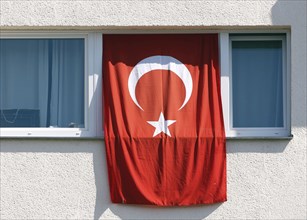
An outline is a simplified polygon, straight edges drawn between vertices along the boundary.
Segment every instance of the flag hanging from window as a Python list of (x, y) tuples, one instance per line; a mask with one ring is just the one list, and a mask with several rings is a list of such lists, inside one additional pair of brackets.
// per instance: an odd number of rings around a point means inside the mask
[(218, 40), (218, 34), (157, 35), (104, 35), (103, 42), (104, 130), (111, 200), (115, 203), (140, 204), (152, 204), (160, 206), (175, 206), (199, 204), (207, 204), (226, 201), (226, 162), (225, 139), (220, 91)]

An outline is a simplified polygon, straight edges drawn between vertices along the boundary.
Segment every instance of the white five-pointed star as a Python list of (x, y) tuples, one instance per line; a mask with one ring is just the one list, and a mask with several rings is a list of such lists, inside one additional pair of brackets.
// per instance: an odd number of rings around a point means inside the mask
[(176, 122), (176, 120), (165, 120), (163, 113), (161, 111), (158, 121), (147, 121), (148, 123), (154, 127), (155, 127), (155, 131), (153, 135), (153, 137), (161, 133), (162, 132), (168, 135), (169, 136), (171, 136), (170, 132), (168, 128), (170, 125)]

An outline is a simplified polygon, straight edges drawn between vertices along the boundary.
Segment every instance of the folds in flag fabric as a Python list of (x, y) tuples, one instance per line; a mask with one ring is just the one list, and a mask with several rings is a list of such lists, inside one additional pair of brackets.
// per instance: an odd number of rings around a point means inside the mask
[(104, 101), (104, 130), (111, 200), (115, 203), (140, 204), (152, 204), (160, 206), (177, 206), (199, 204), (207, 204), (226, 201), (226, 163), (225, 138), (220, 91), (218, 40), (218, 34), (187, 34), (171, 35), (103, 35), (103, 79)]

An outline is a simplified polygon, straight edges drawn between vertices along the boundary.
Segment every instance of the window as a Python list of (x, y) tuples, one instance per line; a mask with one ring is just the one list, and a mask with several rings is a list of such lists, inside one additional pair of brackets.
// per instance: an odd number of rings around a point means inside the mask
[(0, 66), (0, 112), (1, 114), (0, 127), (84, 127), (84, 39), (77, 39), (2, 39), (0, 42), (1, 53)]
[(98, 135), (96, 118), (98, 107), (96, 90), (98, 80), (101, 72), (97, 58), (101, 52), (95, 46), (101, 38), (94, 34), (53, 34), (39, 35), (33, 36), (34, 35), (17, 36), (1, 36), (0, 43), (0, 128), (1, 136), (94, 136)]
[(287, 60), (286, 35), (282, 34), (263, 35), (255, 34), (242, 35), (242, 34), (228, 34), (221, 37), (222, 52), (225, 66), (222, 66), (222, 80), (223, 100), (226, 110), (224, 112), (227, 136), (232, 137), (273, 137), (290, 136), (289, 121), (289, 94), (288, 85), (289, 81), (287, 71)]

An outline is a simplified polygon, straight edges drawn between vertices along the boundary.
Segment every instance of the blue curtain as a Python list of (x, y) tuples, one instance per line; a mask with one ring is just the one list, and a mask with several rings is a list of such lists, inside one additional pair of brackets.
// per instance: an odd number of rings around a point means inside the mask
[(232, 73), (233, 113), (233, 127), (283, 127), (283, 102), (282, 69), (282, 41), (232, 41)]
[(17, 123), (25, 118), (25, 111), (39, 114), (39, 127), (84, 127), (84, 39), (0, 39), (0, 107), (1, 121), (7, 125), (11, 124), (11, 127), (23, 127), (32, 126)]

